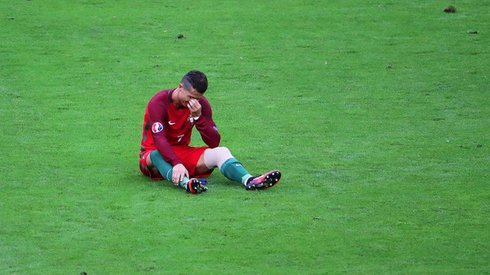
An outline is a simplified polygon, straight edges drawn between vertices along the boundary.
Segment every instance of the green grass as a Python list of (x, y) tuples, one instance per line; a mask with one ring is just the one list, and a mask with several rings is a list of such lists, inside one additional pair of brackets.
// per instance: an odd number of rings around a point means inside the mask
[[(0, 1), (0, 274), (55, 274), (214, 273), (283, 274), (358, 273), (489, 274), (490, 160), (489, 5), (488, 1), (456, 1), (456, 14), (445, 14), (443, 1), (262, 1), (178, 1)], [(200, 196), (191, 196), (165, 182), (152, 182), (140, 174), (137, 164), (144, 106), (156, 91), (175, 86), (186, 71), (196, 68), (206, 72), (211, 83), (207, 95), (214, 109), (214, 117), (222, 135), (222, 143), (255, 174), (275, 167), (285, 174), (279, 186), (263, 192), (249, 192), (223, 178), (216, 170), (209, 180), (210, 191)]]

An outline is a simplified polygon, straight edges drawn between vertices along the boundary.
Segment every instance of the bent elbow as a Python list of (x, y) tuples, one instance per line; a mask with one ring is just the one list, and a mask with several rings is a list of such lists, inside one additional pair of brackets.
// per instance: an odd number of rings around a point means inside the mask
[(211, 148), (215, 148), (219, 146), (220, 142), (220, 136), (218, 136), (218, 137), (211, 140), (208, 144), (209, 147)]
[(207, 145), (211, 148), (215, 148), (219, 146), (219, 141), (215, 142), (217, 141), (215, 141), (210, 144)]

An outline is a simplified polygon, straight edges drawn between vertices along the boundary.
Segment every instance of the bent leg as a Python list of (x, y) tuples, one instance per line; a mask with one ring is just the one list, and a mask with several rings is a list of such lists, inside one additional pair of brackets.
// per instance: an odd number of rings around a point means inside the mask
[[(159, 150), (155, 150), (150, 153), (150, 157), (147, 160), (147, 164), (150, 169), (154, 167), (156, 167), (162, 176), (168, 181), (172, 182), (172, 180), (173, 166), (165, 161), (161, 155), (158, 151)], [(185, 177), (177, 184), (173, 183), (182, 187), (190, 180), (186, 177)]]
[(172, 179), (172, 166), (164, 160), (160, 153), (156, 150), (155, 150), (150, 153), (149, 159), (148, 157), (147, 160), (147, 166), (151, 169), (152, 169), (156, 168), (160, 173), (166, 180), (171, 181)]
[(162, 180), (163, 178), (156, 167), (152, 166), (151, 159), (150, 157), (151, 151), (146, 151), (140, 153), (139, 167), (142, 174), (149, 177), (153, 180)]

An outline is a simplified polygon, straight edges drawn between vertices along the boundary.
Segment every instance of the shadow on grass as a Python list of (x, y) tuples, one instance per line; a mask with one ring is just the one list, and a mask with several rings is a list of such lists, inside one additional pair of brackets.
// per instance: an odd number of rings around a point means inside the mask
[[(161, 189), (166, 191), (177, 192), (183, 192), (182, 188), (177, 188), (174, 184), (166, 180), (154, 180), (149, 178), (145, 176), (140, 173), (128, 173), (123, 176), (120, 182), (125, 182), (129, 185), (135, 185), (140, 186), (146, 188), (155, 189)], [(209, 191), (215, 191), (222, 190), (226, 192), (225, 190), (236, 191), (246, 191), (240, 184), (231, 181), (227, 179), (220, 175), (216, 175), (212, 174), (210, 177), (206, 178), (207, 184)]]

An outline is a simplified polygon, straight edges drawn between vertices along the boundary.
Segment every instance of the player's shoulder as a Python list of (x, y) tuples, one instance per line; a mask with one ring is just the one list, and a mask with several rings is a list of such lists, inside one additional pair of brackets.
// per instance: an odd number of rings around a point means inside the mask
[(209, 104), (209, 102), (207, 98), (203, 95), (203, 97), (202, 95), (199, 99), (199, 101), (201, 104), (204, 103)]
[(168, 100), (168, 97), (170, 93), (173, 89), (169, 89), (167, 90), (162, 90), (157, 92), (152, 98), (152, 100)]
[(163, 104), (167, 104), (170, 96), (170, 94), (173, 89), (169, 89), (171, 90), (162, 90), (153, 95), (148, 104), (150, 105), (153, 104), (159, 104), (159, 105)]

